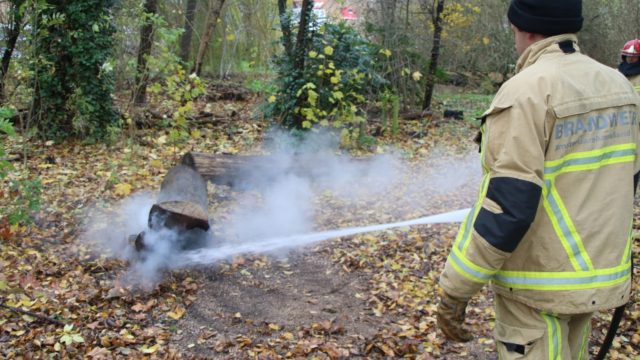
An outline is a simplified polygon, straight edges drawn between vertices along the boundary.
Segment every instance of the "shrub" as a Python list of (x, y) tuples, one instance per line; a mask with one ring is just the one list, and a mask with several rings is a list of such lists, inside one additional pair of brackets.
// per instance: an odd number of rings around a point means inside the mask
[(305, 65), (302, 73), (295, 71), (291, 60), (285, 55), (277, 60), (278, 74), (276, 81), (277, 91), (268, 98), (268, 105), (264, 115), (278, 119), (281, 124), (290, 129), (310, 129), (316, 126), (330, 127), (336, 129), (342, 129), (343, 142), (348, 142), (359, 137), (360, 125), (366, 121), (363, 108), (367, 101), (367, 96), (376, 93), (387, 83), (379, 74), (372, 72), (373, 66), (380, 56), (386, 56), (385, 53), (363, 39), (356, 30), (344, 23), (333, 24), (327, 23), (314, 33), (308, 50), (305, 55)]

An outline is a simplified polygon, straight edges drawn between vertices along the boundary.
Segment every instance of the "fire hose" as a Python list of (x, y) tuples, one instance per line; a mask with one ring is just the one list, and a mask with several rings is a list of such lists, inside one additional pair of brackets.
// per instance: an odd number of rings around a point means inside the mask
[[(162, 184), (158, 202), (151, 210), (149, 216), (149, 228), (159, 227), (176, 227), (188, 229), (200, 228), (206, 231), (209, 227), (207, 211), (207, 191), (205, 181), (192, 166), (176, 166), (170, 170)], [(294, 236), (296, 239), (295, 243), (311, 243), (330, 238), (399, 227), (433, 223), (462, 222), (471, 209), (463, 209), (456, 211), (429, 216), (409, 221), (329, 231), (301, 236)], [(607, 334), (595, 359), (602, 360), (610, 348), (623, 315), (625, 304), (615, 309)], [(194, 263), (212, 258), (204, 248), (197, 251), (190, 252), (190, 262)], [(145, 249), (144, 238), (144, 231), (137, 236), (132, 235), (131, 239), (138, 251)], [(264, 250), (281, 247), (282, 239), (273, 239), (273, 242), (262, 240), (260, 244)], [(223, 249), (213, 249), (218, 257), (225, 257)], [(236, 244), (231, 251), (235, 252), (239, 250)], [(161, 218), (160, 224), (155, 220)], [(190, 244), (184, 244), (185, 248)]]

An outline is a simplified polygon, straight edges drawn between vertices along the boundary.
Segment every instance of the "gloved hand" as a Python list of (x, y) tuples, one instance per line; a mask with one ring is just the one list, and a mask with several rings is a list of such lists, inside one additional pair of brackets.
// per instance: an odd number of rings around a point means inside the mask
[(469, 330), (464, 326), (465, 314), (468, 301), (459, 300), (442, 291), (437, 310), (437, 324), (448, 339), (457, 342), (467, 342), (473, 339), (473, 336)]

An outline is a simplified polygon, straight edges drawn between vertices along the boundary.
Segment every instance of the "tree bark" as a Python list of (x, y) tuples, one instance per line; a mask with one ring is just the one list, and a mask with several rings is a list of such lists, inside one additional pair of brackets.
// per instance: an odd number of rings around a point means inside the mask
[(10, 2), (10, 7), (9, 12), (11, 20), (11, 27), (7, 30), (5, 49), (2, 58), (0, 68), (0, 101), (5, 101), (5, 80), (17, 41), (19, 37), (22, 25), (23, 18), (23, 14), (20, 9), (25, 0), (15, 0)]
[(282, 44), (284, 48), (286, 55), (290, 58), (292, 58), (293, 48), (292, 40), (291, 21), (290, 17), (287, 15), (287, 11), (286, 0), (278, 0), (278, 6), (280, 22), (281, 30), (283, 35), (282, 38)]
[(308, 37), (310, 19), (313, 6), (313, 0), (303, 0), (298, 27), (297, 39), (296, 39), (294, 67), (295, 70), (301, 73), (304, 71), (305, 57), (306, 50), (309, 36)]
[[(173, 230), (177, 236), (177, 242), (169, 245), (177, 247), (177, 249), (193, 249), (205, 246), (208, 241), (207, 232), (210, 228), (208, 212), (208, 199), (206, 182), (198, 172), (190, 166), (180, 165), (171, 168), (163, 180), (156, 202), (150, 210), (148, 217), (148, 228), (155, 231), (166, 229)], [(145, 244), (145, 230), (137, 235), (129, 236), (129, 241), (133, 243), (137, 251), (141, 252), (154, 247), (153, 243)], [(162, 236), (160, 240), (166, 240)]]
[(441, 42), (441, 36), (443, 28), (442, 21), (442, 12), (443, 14), (445, 0), (438, 0), (437, 7), (432, 19), (434, 27), (433, 45), (431, 53), (431, 57), (429, 65), (424, 98), (422, 107), (424, 111), (430, 109), (436, 79), (435, 76), (440, 52)]
[(186, 64), (189, 60), (190, 47), (193, 33), (193, 26), (195, 18), (195, 13), (197, 6), (197, 0), (187, 0), (186, 5), (185, 12), (185, 16), (184, 31), (181, 37), (180, 50), (180, 59)]
[(134, 93), (134, 105), (143, 105), (146, 101), (146, 90), (148, 83), (148, 77), (147, 60), (150, 55), (153, 42), (153, 22), (149, 17), (157, 14), (157, 0), (145, 0), (144, 6), (145, 20), (140, 32), (140, 44), (138, 52), (137, 64)]
[(192, 72), (196, 74), (196, 75), (200, 75), (202, 70), (202, 64), (206, 50), (213, 34), (218, 21), (220, 17), (225, 0), (217, 0), (210, 4), (210, 11), (208, 14), (204, 29), (203, 34), (200, 40), (198, 51)]

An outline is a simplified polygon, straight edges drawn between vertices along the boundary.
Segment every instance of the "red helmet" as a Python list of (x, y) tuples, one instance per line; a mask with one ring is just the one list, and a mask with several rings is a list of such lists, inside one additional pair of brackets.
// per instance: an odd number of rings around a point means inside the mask
[(636, 39), (626, 42), (621, 51), (621, 55), (624, 57), (625, 56), (640, 56), (640, 39)]

